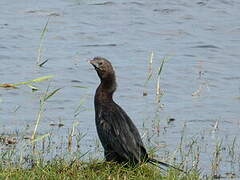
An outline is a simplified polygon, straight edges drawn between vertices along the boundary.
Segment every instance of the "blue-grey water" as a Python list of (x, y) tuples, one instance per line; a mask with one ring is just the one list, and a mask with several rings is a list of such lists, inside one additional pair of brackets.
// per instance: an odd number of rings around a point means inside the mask
[[(199, 165), (204, 172), (210, 174), (216, 145), (222, 141), (220, 172), (222, 176), (233, 172), (239, 176), (239, 172), (240, 98), (240, 2), (236, 0), (171, 0), (128, 1), (62, 0), (43, 1), (31, 0), (13, 1), (1, 0), (0, 5), (0, 71), (1, 83), (16, 83), (30, 80), (47, 75), (55, 75), (50, 84), (50, 89), (63, 88), (47, 101), (37, 132), (42, 135), (50, 132), (66, 139), (74, 123), (78, 123), (76, 127), (80, 133), (86, 134), (81, 143), (82, 151), (94, 151), (97, 137), (94, 119), (93, 97), (99, 80), (93, 68), (86, 61), (95, 56), (102, 56), (110, 60), (115, 67), (118, 83), (118, 89), (115, 95), (115, 100), (125, 109), (139, 129), (148, 147), (160, 147), (157, 153), (161, 156), (165, 150), (175, 152), (178, 148), (183, 130), (186, 141), (191, 142), (191, 139), (197, 139), (198, 143), (202, 144), (199, 157)], [(28, 86), (19, 86), (19, 89), (0, 89), (0, 134), (12, 134), (19, 132), (25, 132), (24, 136), (30, 136), (34, 128), (39, 108), (39, 98), (49, 85), (49, 81), (33, 84), (41, 90), (33, 93)], [(164, 65), (161, 75), (160, 86), (164, 94), (161, 99), (161, 110), (156, 102), (157, 71), (163, 57), (168, 59)], [(47, 63), (41, 68), (36, 66), (41, 33), (49, 18), (49, 22), (42, 41), (41, 62), (48, 59)], [(147, 78), (149, 57), (153, 51), (153, 68), (154, 74), (144, 88), (144, 84)], [(235, 151), (234, 156), (235, 163), (230, 163), (229, 150), (233, 143)], [(61, 122), (63, 127), (59, 129), (49, 125)], [(81, 102), (80, 113), (74, 117), (75, 111)], [(176, 120), (168, 124), (168, 118), (173, 118)], [(148, 95), (143, 97), (143, 91), (147, 91)], [(88, 88), (79, 88), (75, 86), (84, 86)], [(157, 129), (161, 130), (158, 137)]]

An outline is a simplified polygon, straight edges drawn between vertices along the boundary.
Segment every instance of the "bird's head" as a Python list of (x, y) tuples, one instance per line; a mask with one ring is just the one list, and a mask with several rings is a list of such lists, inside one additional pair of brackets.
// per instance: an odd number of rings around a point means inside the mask
[(111, 64), (107, 59), (100, 57), (96, 57), (88, 62), (93, 65), (93, 66), (97, 72), (98, 75), (101, 80), (106, 80), (110, 78), (115, 78), (115, 75), (114, 70)]

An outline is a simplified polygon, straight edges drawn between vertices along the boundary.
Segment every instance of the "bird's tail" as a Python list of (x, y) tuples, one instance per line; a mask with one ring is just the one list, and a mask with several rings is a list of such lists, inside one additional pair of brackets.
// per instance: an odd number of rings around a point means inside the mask
[(150, 158), (149, 157), (148, 162), (160, 168), (161, 169), (166, 170), (160, 166), (164, 166), (168, 168), (172, 168), (182, 172), (187, 173), (185, 171), (179, 168), (173, 166), (164, 162), (159, 161), (155, 159)]

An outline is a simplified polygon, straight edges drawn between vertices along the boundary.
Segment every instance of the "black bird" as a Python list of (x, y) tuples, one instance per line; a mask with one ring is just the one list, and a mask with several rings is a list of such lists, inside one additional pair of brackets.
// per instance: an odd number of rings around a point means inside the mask
[(101, 81), (101, 82), (96, 91), (94, 103), (95, 107), (95, 119), (98, 135), (104, 149), (104, 153), (106, 161), (111, 161), (119, 163), (129, 163), (133, 165), (136, 165), (142, 162), (148, 162), (152, 164), (157, 165), (156, 164), (181, 170), (170, 165), (160, 161), (150, 158), (145, 148), (139, 133), (136, 127), (130, 118), (124, 110), (117, 104), (113, 100), (113, 94), (115, 91), (117, 86), (116, 82), (115, 73), (113, 68), (111, 64), (107, 59), (100, 57), (96, 57), (92, 60), (89, 61), (94, 67)]

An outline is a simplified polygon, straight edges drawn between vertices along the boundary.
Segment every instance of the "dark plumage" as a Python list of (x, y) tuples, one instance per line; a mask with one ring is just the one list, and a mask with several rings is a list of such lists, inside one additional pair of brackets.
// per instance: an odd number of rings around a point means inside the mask
[(115, 73), (112, 66), (110, 62), (104, 58), (96, 57), (89, 62), (93, 65), (101, 81), (101, 82), (96, 91), (94, 103), (95, 107), (95, 118), (98, 135), (103, 146), (105, 155), (106, 161), (113, 161), (119, 163), (130, 163), (134, 165), (138, 164), (142, 162), (149, 162), (153, 164), (155, 163), (169, 167), (173, 167), (172, 166), (154, 159), (149, 158), (138, 131), (136, 127), (132, 121), (123, 109), (119, 105), (114, 102), (112, 97), (117, 85), (116, 84)]

